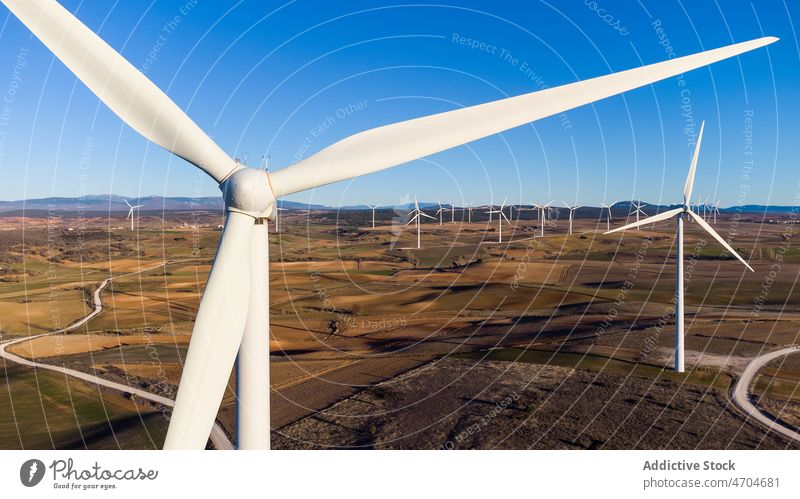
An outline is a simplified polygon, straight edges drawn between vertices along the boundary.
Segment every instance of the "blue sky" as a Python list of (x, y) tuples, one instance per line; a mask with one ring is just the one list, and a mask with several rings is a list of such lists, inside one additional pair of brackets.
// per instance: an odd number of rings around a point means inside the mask
[[(707, 120), (695, 193), (720, 199), (725, 206), (741, 203), (791, 204), (799, 191), (800, 53), (793, 25), (800, 12), (796, 2), (654, 2), (517, 2), (445, 1), (438, 5), (408, 5), (393, 1), (254, 1), (167, 0), (134, 2), (61, 0), (63, 4), (150, 77), (232, 156), (247, 157), (249, 166), (257, 166), (263, 153), (271, 154), (270, 169), (283, 167), (351, 134), (372, 127), (571, 82), (666, 59), (668, 46), (679, 56), (767, 35), (783, 39), (770, 47), (684, 75), (683, 87), (675, 78), (383, 172), (296, 195), (288, 199), (333, 205), (363, 203), (396, 204), (415, 194), (422, 200), (458, 203), (561, 201), (589, 204), (629, 199), (668, 203), (679, 201), (693, 145), (693, 130)], [(188, 164), (142, 139), (107, 109), (14, 18), (0, 9), (0, 91), (6, 100), (0, 123), (0, 199), (93, 194), (218, 196), (217, 186)], [(497, 48), (481, 50), (458, 42), (455, 34)], [(155, 58), (150, 54), (161, 36), (162, 44)]]

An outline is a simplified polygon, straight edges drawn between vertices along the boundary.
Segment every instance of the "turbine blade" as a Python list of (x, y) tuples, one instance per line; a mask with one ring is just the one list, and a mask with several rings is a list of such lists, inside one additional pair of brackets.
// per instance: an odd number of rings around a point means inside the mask
[(696, 170), (704, 127), (704, 121), (702, 121), (695, 149), (684, 189), (684, 206), (688, 208), (691, 197)]
[(684, 208), (678, 208), (669, 210), (636, 222), (617, 228), (605, 232), (604, 234), (609, 234), (634, 228), (644, 225), (668, 219), (682, 212)]
[(219, 182), (239, 166), (211, 139), (162, 91), (116, 51), (57, 2), (53, 0), (0, 0), (49, 49), (104, 103), (128, 125), (146, 138), (200, 168)]
[(249, 301), (250, 257), (254, 219), (241, 213), (229, 212), (215, 258), (196, 318), (164, 447), (166, 449), (184, 449), (201, 450), (205, 448), (234, 364), (243, 334)]
[(393, 124), (365, 131), (344, 139), (291, 166), (272, 173), (271, 180), (275, 195), (279, 197), (335, 182), (379, 171), (427, 156), (590, 103), (716, 62), (773, 43), (777, 38), (767, 37), (607, 75), (492, 102)]
[(421, 215), (428, 218), (432, 219), (436, 219), (435, 218), (429, 215), (424, 213), (425, 212), (420, 212), (420, 216)]
[(721, 236), (701, 217), (690, 210), (688, 212), (691, 217), (712, 236), (729, 252), (745, 265), (750, 271), (754, 272), (754, 270)]

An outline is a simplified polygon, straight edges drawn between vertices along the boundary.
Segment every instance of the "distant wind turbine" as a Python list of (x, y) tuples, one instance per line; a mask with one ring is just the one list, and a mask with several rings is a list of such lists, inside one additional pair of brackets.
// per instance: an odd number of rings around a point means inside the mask
[(374, 230), (375, 226), (375, 213), (376, 209), (381, 205), (374, 205), (376, 206), (369, 205), (365, 205), (372, 210), (372, 227)]
[(284, 211), (288, 211), (286, 209), (278, 207), (276, 207), (275, 220), (275, 230), (276, 234), (281, 232), (280, 227), (280, 212)]
[(562, 201), (565, 206), (569, 211), (569, 232), (570, 236), (573, 232), (573, 224), (574, 212), (578, 209), (582, 207), (578, 205), (574, 206), (570, 206), (569, 204), (564, 201)]
[(494, 213), (498, 214), (498, 218), (499, 238), (498, 242), (502, 242), (502, 233), (503, 219), (505, 219), (510, 225), (511, 223), (507, 216), (504, 214), (505, 202), (505, 199), (498, 210), (491, 210), (486, 213)]
[[(612, 217), (612, 207), (614, 203), (610, 205), (606, 205), (605, 203), (601, 203), (601, 207), (606, 210), (607, 214), (606, 218), (607, 220), (607, 230), (610, 230), (610, 221)], [(601, 210), (601, 215), (602, 213), (602, 208)]]
[(754, 271), (747, 262), (700, 216), (691, 210), (691, 196), (704, 126), (704, 122), (702, 122), (690, 168), (684, 188), (684, 198), (682, 207), (670, 210), (622, 227), (607, 231), (606, 234), (617, 232), (675, 217), (677, 222), (676, 237), (676, 272), (675, 311), (676, 321), (675, 338), (675, 372), (684, 372), (684, 283), (683, 260), (683, 230), (684, 216), (686, 215), (695, 221), (724, 247), (728, 251), (743, 263), (749, 270)]
[(426, 214), (420, 210), (416, 196), (415, 197), (415, 209), (410, 213), (411, 217), (406, 224), (407, 225), (413, 222), (416, 222), (417, 238), (417, 249), (421, 249), (421, 229), (420, 227), (421, 217), (426, 217), (435, 220), (435, 218), (431, 216)]
[(441, 203), (437, 201), (439, 208), (436, 213), (438, 215), (439, 219), (439, 225), (441, 226), (443, 223), (443, 213), (445, 210)]
[[(640, 214), (642, 215), (646, 215), (646, 214), (642, 209), (643, 204), (639, 201), (635, 202), (631, 202), (634, 209), (633, 213), (630, 214), (636, 214), (636, 221), (639, 222), (640, 220)], [(639, 227), (637, 226), (637, 230), (639, 230)]]
[(130, 218), (131, 222), (131, 226), (130, 230), (133, 231), (134, 229), (134, 219), (135, 217), (134, 210), (138, 210), (140, 208), (144, 206), (142, 205), (133, 205), (133, 206), (126, 200), (124, 200), (126, 204), (129, 208), (129, 210), (128, 214), (126, 218)]
[(542, 205), (534, 203), (534, 207), (539, 211), (540, 229), (541, 237), (544, 237), (544, 227), (547, 216), (546, 214), (550, 209), (552, 202)]

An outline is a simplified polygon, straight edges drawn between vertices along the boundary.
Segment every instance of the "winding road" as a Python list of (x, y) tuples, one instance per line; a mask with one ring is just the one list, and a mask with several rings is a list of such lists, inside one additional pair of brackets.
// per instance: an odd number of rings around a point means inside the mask
[(737, 406), (754, 419), (771, 430), (781, 434), (795, 441), (800, 442), (800, 433), (785, 426), (764, 414), (752, 403), (749, 390), (753, 380), (758, 371), (771, 361), (790, 354), (800, 353), (800, 346), (793, 346), (765, 354), (757, 357), (748, 365), (734, 387), (733, 394), (733, 400)]
[[(101, 294), (113, 279), (137, 274), (156, 269), (172, 262), (165, 262), (155, 266), (130, 273), (108, 278), (101, 282), (93, 295), (93, 310), (84, 317), (64, 328), (51, 332), (10, 340), (0, 343), (0, 357), (12, 362), (29, 367), (57, 372), (90, 383), (133, 395), (169, 407), (174, 407), (174, 400), (127, 385), (107, 380), (98, 376), (59, 366), (36, 362), (16, 355), (7, 351), (7, 348), (20, 343), (51, 335), (67, 333), (83, 326), (103, 311), (103, 306)], [(215, 423), (210, 436), (212, 443), (216, 449), (225, 450), (233, 450), (234, 446), (218, 423)]]

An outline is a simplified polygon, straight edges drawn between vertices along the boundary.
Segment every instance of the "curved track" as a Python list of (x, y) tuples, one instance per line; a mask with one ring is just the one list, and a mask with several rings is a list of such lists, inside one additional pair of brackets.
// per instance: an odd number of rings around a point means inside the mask
[[(8, 361), (37, 369), (43, 369), (56, 372), (82, 380), (86, 382), (122, 392), (133, 394), (141, 398), (170, 407), (174, 407), (174, 400), (123, 384), (107, 380), (97, 376), (72, 369), (34, 361), (21, 357), (7, 351), (8, 347), (27, 341), (46, 336), (65, 333), (83, 326), (103, 311), (103, 306), (101, 294), (113, 279), (146, 272), (174, 262), (166, 262), (155, 266), (130, 273), (108, 278), (100, 283), (93, 296), (93, 308), (91, 312), (82, 318), (66, 327), (52, 332), (10, 340), (0, 343), (0, 357)], [(235, 448), (219, 424), (215, 423), (211, 433), (210, 438), (215, 448), (222, 450), (231, 450)]]
[(763, 413), (752, 403), (749, 389), (755, 376), (761, 368), (771, 361), (786, 355), (800, 353), (800, 346), (794, 346), (764, 354), (755, 358), (747, 366), (742, 375), (734, 386), (732, 397), (735, 404), (747, 414), (754, 419), (769, 429), (785, 436), (795, 441), (800, 442), (800, 433), (781, 424)]

